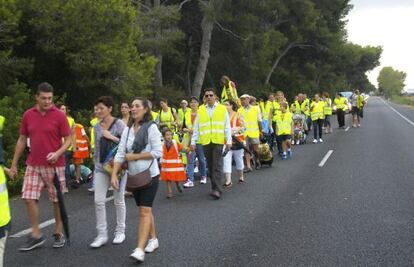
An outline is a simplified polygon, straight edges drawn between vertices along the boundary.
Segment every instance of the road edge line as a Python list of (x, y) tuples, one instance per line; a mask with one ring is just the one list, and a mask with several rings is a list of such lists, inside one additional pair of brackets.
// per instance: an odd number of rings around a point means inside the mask
[(414, 127), (414, 122), (413, 122), (409, 119), (403, 115), (394, 108), (388, 103), (381, 98), (380, 98), (382, 102), (398, 115), (408, 123), (412, 126)]
[(321, 161), (318, 166), (321, 167), (323, 167), (329, 158), (332, 154), (334, 150), (329, 150), (326, 154)]

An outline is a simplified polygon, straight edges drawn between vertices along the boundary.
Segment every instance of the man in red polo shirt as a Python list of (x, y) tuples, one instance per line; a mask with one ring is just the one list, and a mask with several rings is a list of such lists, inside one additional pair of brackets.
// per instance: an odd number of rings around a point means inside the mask
[(36, 105), (25, 112), (22, 119), (20, 127), (20, 135), (17, 142), (10, 173), (12, 178), (16, 177), (18, 162), (26, 146), (26, 139), (30, 138), (31, 149), (26, 162), (27, 167), (25, 173), (22, 191), (22, 198), (25, 200), (32, 229), (32, 233), (25, 244), (18, 249), (21, 251), (28, 251), (40, 246), (46, 241), (42, 235), (39, 226), (39, 211), (38, 202), (41, 192), (44, 187), (48, 188), (49, 198), (53, 203), (55, 221), (56, 221), (53, 247), (57, 248), (65, 246), (65, 240), (62, 231), (62, 224), (59, 207), (57, 201), (56, 190), (53, 184), (53, 180), (55, 173), (58, 175), (61, 186), (61, 190), (65, 189), (65, 161), (63, 156), (71, 142), (69, 125), (67, 120), (65, 114), (55, 107), (53, 103), (53, 87), (47, 83), (42, 83), (37, 87), (36, 100)]

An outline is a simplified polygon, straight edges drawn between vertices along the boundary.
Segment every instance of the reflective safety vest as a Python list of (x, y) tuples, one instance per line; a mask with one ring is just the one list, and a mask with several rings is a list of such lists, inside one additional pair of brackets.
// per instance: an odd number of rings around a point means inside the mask
[(5, 118), (4, 117), (0, 115), (0, 165), (4, 164), (5, 162), (3, 147), (3, 134), (2, 134), (4, 126), (5, 120)]
[(276, 119), (277, 135), (291, 135), (292, 133), (292, 129), (293, 115), (292, 113), (287, 111), (288, 112), (278, 114)]
[[(74, 129), (75, 122), (73, 118), (69, 116), (67, 116), (67, 121), (68, 119), (69, 126), (72, 132), (73, 127)], [(73, 151), (73, 146), (71, 145), (66, 149), (69, 151)], [(72, 139), (72, 136), (71, 137)]]
[(172, 108), (169, 108), (167, 112), (165, 112), (162, 110), (159, 111), (160, 117), (160, 124), (163, 124), (167, 126), (170, 130), (174, 130), (175, 129), (171, 129), (172, 124), (175, 120), (173, 113), (173, 112)]
[(172, 140), (172, 145), (168, 151), (166, 144), (163, 144), (163, 153), (162, 157), (160, 161), (161, 165), (161, 171), (160, 176), (161, 180), (168, 181), (186, 181), (186, 175), (185, 170), (180, 153), (181, 146), (177, 142), (176, 140)]
[(315, 121), (319, 119), (324, 119), (325, 117), (324, 112), (325, 102), (321, 100), (318, 102), (312, 102), (311, 105), (311, 117), (312, 121)]
[[(190, 112), (188, 112), (185, 114), (183, 123), (183, 125), (185, 121), (185, 128), (192, 130), (193, 128), (192, 113), (191, 109)], [(184, 144), (184, 140), (191, 140), (191, 135), (189, 133), (185, 133), (183, 137), (183, 142)], [(199, 140), (198, 139), (197, 144), (199, 144)], [(196, 113), (196, 115), (195, 118), (197, 115)]]
[(307, 116), (311, 115), (310, 114), (309, 108), (308, 101), (302, 101), (302, 103), (298, 103), (300, 102), (297, 100), (294, 102), (295, 108), (295, 114), (299, 114), (299, 115), (303, 113), (304, 114)]
[(332, 115), (332, 112), (331, 101), (332, 100), (328, 99), (323, 102), (325, 102), (324, 111), (324, 115), (328, 116)]
[(341, 98), (336, 98), (334, 99), (334, 103), (336, 107), (336, 109), (343, 109), (341, 110), (346, 111), (347, 107), (347, 99), (344, 97), (339, 97)]
[(73, 155), (74, 158), (79, 158), (84, 159), (89, 157), (89, 151), (87, 139), (85, 137), (86, 134), (84, 128), (81, 124), (75, 124), (75, 139), (76, 149)]
[[(281, 113), (280, 103), (276, 101), (274, 101), (273, 104), (273, 121), (276, 122), (276, 119), (277, 115)], [(290, 111), (289, 106), (287, 102), (285, 102), (287, 105), (287, 111)]]
[(365, 104), (364, 97), (362, 95), (358, 95), (357, 98), (357, 108), (359, 109), (363, 108), (364, 104)]
[(236, 112), (230, 117), (230, 121), (232, 134), (233, 135), (241, 142), (242, 142), (245, 140), (244, 133), (243, 134), (244, 130), (242, 128), (241, 130), (239, 129), (243, 126), (240, 118), (240, 114), (237, 112)]
[(152, 119), (153, 121), (157, 122), (157, 120), (159, 116), (159, 114), (157, 112), (151, 111)]
[(186, 114), (189, 113), (191, 114), (191, 109), (189, 108), (186, 109), (184, 113), (184, 111), (181, 107), (179, 110), (178, 108), (178, 115), (179, 123), (182, 124), (184, 120)]
[(247, 110), (243, 107), (239, 108), (238, 112), (243, 118), (246, 126), (246, 130), (244, 133), (244, 137), (257, 138), (259, 138), (260, 134), (258, 117), (259, 113), (259, 110), (257, 106), (250, 106), (248, 110)]
[(92, 118), (94, 119), (90, 120), (90, 127), (91, 125), (90, 134), (90, 141), (91, 149), (93, 150), (95, 147), (95, 141), (94, 126), (97, 124), (98, 120), (97, 118)]
[(227, 111), (225, 106), (220, 104), (216, 104), (216, 106), (211, 117), (210, 117), (208, 113), (205, 105), (200, 105), (198, 112), (199, 136), (198, 140), (201, 145), (207, 145), (211, 143), (216, 144), (223, 145), (224, 143), (225, 136), (224, 132), (225, 128), (225, 120)]
[[(6, 179), (5, 174), (3, 169), (4, 159), (0, 162), (0, 228), (3, 227), (7, 226), (10, 222), (11, 218), (9, 205), (8, 194), (6, 183)], [(2, 135), (5, 119), (3, 116), (0, 116), (0, 153), (3, 149), (1, 139), (2, 139)]]
[(264, 102), (260, 102), (259, 104), (261, 109), (263, 120), (268, 120), (271, 110), (272, 106), (273, 105), (271, 101), (268, 101)]
[[(228, 88), (227, 88), (224, 86), (222, 90), (221, 97), (221, 103), (225, 102), (225, 101), (230, 99), (237, 103), (236, 104), (240, 105), (240, 101), (238, 97), (237, 92), (235, 88), (234, 86), (233, 88), (233, 82), (231, 81), (229, 81), (228, 86)], [(227, 91), (229, 91), (230, 95), (230, 98), (228, 95)]]

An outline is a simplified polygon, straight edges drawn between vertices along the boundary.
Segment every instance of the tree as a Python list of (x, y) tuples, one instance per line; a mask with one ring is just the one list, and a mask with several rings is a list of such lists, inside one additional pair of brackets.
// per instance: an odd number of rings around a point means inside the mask
[(403, 89), (404, 89), (405, 85), (406, 73), (402, 71), (395, 70), (391, 67), (384, 67), (380, 72), (378, 78), (377, 78), (379, 90), (380, 93), (383, 94), (388, 97), (396, 95), (401, 95)]

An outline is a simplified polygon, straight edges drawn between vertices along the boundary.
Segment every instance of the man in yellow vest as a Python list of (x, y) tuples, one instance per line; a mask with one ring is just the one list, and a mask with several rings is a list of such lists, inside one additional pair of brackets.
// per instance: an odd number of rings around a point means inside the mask
[(3, 266), (3, 258), (6, 241), (8, 231), (10, 228), (11, 218), (9, 204), (7, 187), (5, 175), (5, 170), (8, 174), (8, 170), (4, 168), (5, 161), (4, 157), (2, 135), (5, 119), (4, 117), (0, 115), (0, 266)]
[[(245, 123), (246, 129), (244, 135), (247, 147), (251, 149), (255, 155), (256, 159), (256, 169), (258, 169), (262, 166), (260, 166), (259, 150), (260, 138), (262, 134), (262, 129), (261, 124), (262, 120), (259, 108), (250, 104), (250, 95), (245, 94), (240, 97), (242, 106), (238, 111)], [(251, 166), (251, 157), (249, 153), (245, 153), (246, 165), (246, 172), (249, 172), (253, 170)]]
[[(311, 115), (312, 123), (313, 123), (314, 137), (313, 143), (323, 143), (322, 134), (322, 128), (325, 117), (324, 112), (325, 102), (321, 100), (319, 94), (315, 94), (314, 99), (310, 106)], [(318, 131), (319, 133), (319, 140), (318, 137)]]
[(182, 126), (184, 119), (187, 113), (191, 113), (191, 110), (192, 109), (188, 108), (188, 102), (186, 100), (182, 100), (180, 104), (181, 108), (178, 109), (178, 120), (180, 127)]
[(342, 96), (340, 93), (336, 93), (336, 97), (334, 98), (333, 105), (333, 109), (337, 111), (336, 112), (338, 123), (340, 129), (344, 129), (345, 127), (345, 112), (348, 108), (348, 105), (346, 97)]
[(224, 101), (229, 100), (233, 100), (236, 104), (240, 106), (241, 105), (240, 100), (238, 97), (238, 95), (235, 83), (233, 81), (232, 82), (228, 76), (222, 76), (221, 80), (220, 81), (222, 87), (223, 87), (221, 95), (221, 103), (224, 103)]
[(195, 151), (196, 147), (196, 143), (200, 143), (203, 147), (204, 153), (207, 161), (208, 175), (210, 176), (212, 189), (210, 195), (216, 199), (220, 199), (222, 191), (223, 163), (223, 147), (225, 144), (225, 151), (230, 150), (232, 145), (230, 119), (226, 107), (216, 102), (216, 95), (213, 88), (209, 88), (204, 91), (204, 97), (206, 100), (206, 104), (199, 107), (199, 110), (193, 126), (193, 135), (191, 141), (190, 150)]

